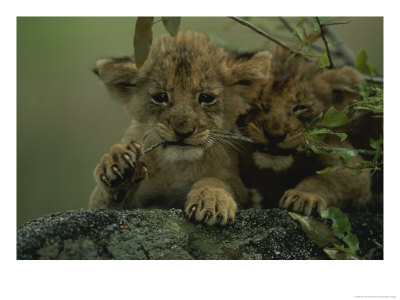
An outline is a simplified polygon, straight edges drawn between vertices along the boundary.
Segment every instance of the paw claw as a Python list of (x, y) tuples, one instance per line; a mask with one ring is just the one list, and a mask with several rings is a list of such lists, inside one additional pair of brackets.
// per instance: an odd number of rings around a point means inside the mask
[(135, 142), (133, 142), (133, 146), (137, 149), (140, 150), (141, 149), (141, 145), (139, 143)]
[(112, 166), (112, 169), (121, 179), (125, 179), (124, 178), (120, 172), (119, 171), (117, 167), (118, 166), (113, 165), (115, 166)]
[(319, 213), (320, 209), (327, 206), (326, 200), (321, 196), (315, 193), (309, 192), (305, 192), (300, 190), (294, 189), (290, 189), (285, 192), (285, 194), (280, 201), (280, 207), (295, 212), (306, 215), (311, 215), (314, 213)]
[(107, 177), (103, 174), (102, 176), (101, 174), (101, 180), (106, 183), (110, 188), (111, 186), (111, 184)]
[(197, 205), (193, 205), (190, 210), (190, 213), (188, 219), (190, 220), (194, 212), (196, 211)]
[(210, 216), (211, 218), (212, 214), (210, 211), (207, 211), (205, 215), (204, 223), (206, 223), (209, 218)]
[(215, 223), (220, 224), (223, 218), (223, 216), (222, 215), (218, 215), (217, 218), (217, 222)]
[(132, 168), (136, 168), (135, 167), (132, 161), (131, 160), (129, 155), (125, 153), (124, 155), (123, 153), (123, 156), (126, 162), (129, 163)]

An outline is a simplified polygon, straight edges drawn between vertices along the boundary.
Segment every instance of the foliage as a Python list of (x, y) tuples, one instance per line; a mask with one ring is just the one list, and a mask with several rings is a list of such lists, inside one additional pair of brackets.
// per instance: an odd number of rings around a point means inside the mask
[(363, 73), (369, 75), (371, 75), (374, 70), (373, 66), (368, 62), (368, 56), (365, 50), (363, 49), (361, 49), (358, 54), (355, 61), (355, 65), (358, 70)]
[(312, 217), (305, 216), (292, 212), (287, 212), (291, 217), (299, 222), (307, 237), (320, 247), (332, 259), (339, 260), (357, 260), (361, 259), (356, 253), (359, 249), (359, 245), (357, 236), (351, 233), (351, 226), (348, 218), (337, 208), (331, 207), (321, 212), (321, 217), (332, 220), (332, 228), (329, 228), (328, 226)]
[[(153, 35), (152, 30), (152, 26), (159, 21), (153, 22), (154, 17), (138, 17), (136, 22), (134, 38), (134, 54), (135, 62), (138, 68), (142, 66), (147, 58), (151, 48)], [(161, 19), (163, 23), (166, 30), (174, 37), (177, 33), (179, 28), (180, 22), (181, 17), (162, 17)]]
[[(333, 129), (351, 123), (352, 119), (349, 115), (355, 115), (356, 112), (363, 111), (369, 111), (373, 113), (373, 117), (383, 118), (383, 90), (377, 87), (364, 85), (360, 87), (361, 100), (354, 100), (352, 104), (339, 111), (332, 107), (326, 112), (324, 116), (321, 114), (310, 122), (310, 126), (306, 127), (303, 133), (305, 138), (305, 144), (297, 149), (300, 151), (311, 151), (317, 154), (328, 154), (341, 156), (342, 166), (330, 166), (322, 170), (317, 171), (317, 174), (322, 174), (334, 171), (341, 168), (348, 168), (353, 170), (354, 174), (365, 172), (369, 172), (373, 173), (381, 169), (383, 162), (383, 141), (382, 134), (378, 140), (371, 139), (370, 143), (371, 149), (359, 149), (331, 148), (322, 141), (322, 135), (330, 134), (338, 136), (342, 142), (347, 139), (347, 134), (343, 132), (334, 132)], [(363, 160), (355, 164), (350, 164), (349, 159), (359, 154), (363, 154), (372, 158), (371, 160)]]
[(136, 23), (134, 39), (134, 55), (136, 64), (139, 69), (144, 63), (149, 53), (152, 42), (152, 37), (153, 33), (151, 28), (153, 24), (153, 17), (139, 17)]
[(344, 242), (350, 249), (352, 254), (355, 254), (359, 249), (359, 245), (357, 236), (351, 233), (351, 225), (348, 219), (339, 208), (334, 207), (330, 207), (321, 211), (321, 217), (326, 219), (330, 219), (332, 222), (332, 229), (334, 234)]

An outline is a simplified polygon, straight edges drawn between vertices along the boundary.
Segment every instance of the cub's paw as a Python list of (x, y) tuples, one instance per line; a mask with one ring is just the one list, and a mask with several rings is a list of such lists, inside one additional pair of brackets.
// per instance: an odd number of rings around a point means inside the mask
[(325, 199), (319, 195), (313, 193), (300, 191), (295, 189), (290, 189), (285, 192), (283, 196), (280, 200), (279, 206), (282, 208), (309, 216), (313, 213), (320, 213), (323, 209), (327, 208), (327, 203)]
[(112, 147), (110, 153), (105, 155), (101, 158), (100, 162), (96, 167), (94, 172), (95, 178), (99, 185), (106, 191), (111, 194), (114, 202), (120, 202), (124, 199), (125, 191), (130, 190), (142, 180), (143, 180), (147, 172), (147, 168), (142, 160), (143, 154), (141, 145), (136, 142), (130, 142), (126, 144), (117, 144)]
[(225, 225), (233, 223), (237, 209), (237, 205), (231, 194), (223, 188), (207, 187), (194, 189), (189, 192), (185, 207), (185, 212), (189, 217), (189, 221), (193, 216), (196, 221), (201, 221), (208, 225), (212, 225), (216, 224)]

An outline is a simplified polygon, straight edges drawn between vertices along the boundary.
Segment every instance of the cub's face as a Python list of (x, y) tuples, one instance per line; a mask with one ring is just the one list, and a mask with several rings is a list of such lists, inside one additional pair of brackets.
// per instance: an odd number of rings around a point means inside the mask
[(310, 82), (297, 82), (295, 79), (282, 89), (267, 89), (263, 91), (260, 99), (252, 107), (249, 113), (242, 118), (245, 124), (248, 136), (263, 145), (275, 149), (278, 154), (281, 149), (281, 153), (290, 152), (285, 150), (295, 149), (304, 142), (302, 133), (304, 129), (310, 122), (323, 111), (325, 107), (315, 96)]
[(304, 143), (303, 131), (310, 123), (316, 117), (333, 105), (340, 109), (357, 97), (357, 87), (362, 81), (362, 77), (354, 70), (348, 67), (337, 70), (323, 71), (306, 62), (294, 61), (291, 68), (284, 67), (283, 74), (278, 60), (275, 64), (273, 77), (270, 83), (261, 93), (259, 99), (253, 102), (250, 110), (239, 118), (239, 125), (242, 132), (260, 144), (253, 156), (255, 163), (261, 168), (271, 168), (278, 172), (290, 167), (294, 161), (293, 156), (296, 152), (296, 148)]
[[(261, 54), (251, 59), (242, 60), (234, 59), (224, 51), (218, 48), (209, 38), (202, 34), (190, 31), (182, 31), (175, 38), (167, 36), (152, 48), (148, 58), (143, 66), (138, 70), (131, 59), (107, 59), (97, 62), (97, 72), (108, 88), (118, 96), (127, 106), (137, 123), (136, 132), (140, 132), (145, 144), (150, 146), (164, 140), (167, 144), (162, 148), (165, 158), (172, 161), (183, 160), (196, 160), (201, 158), (206, 151), (214, 151), (218, 146), (218, 138), (215, 134), (234, 130), (236, 118), (247, 109), (247, 102), (243, 98), (244, 93), (242, 89), (255, 90), (260, 83), (267, 80), (269, 69), (269, 54)], [(255, 64), (259, 65), (254, 71), (243, 67), (247, 64)]]

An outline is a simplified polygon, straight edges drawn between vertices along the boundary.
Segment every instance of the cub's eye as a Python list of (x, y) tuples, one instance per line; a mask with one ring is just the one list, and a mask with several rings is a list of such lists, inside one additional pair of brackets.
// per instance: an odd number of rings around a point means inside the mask
[(200, 94), (198, 100), (198, 101), (201, 105), (202, 103), (209, 104), (213, 103), (215, 99), (215, 97), (211, 95), (207, 94)]
[(303, 105), (298, 105), (293, 108), (293, 112), (302, 112), (308, 109), (310, 107)]
[(168, 102), (168, 95), (165, 93), (158, 93), (160, 94), (153, 95), (152, 98), (154, 103), (157, 104), (167, 104)]

